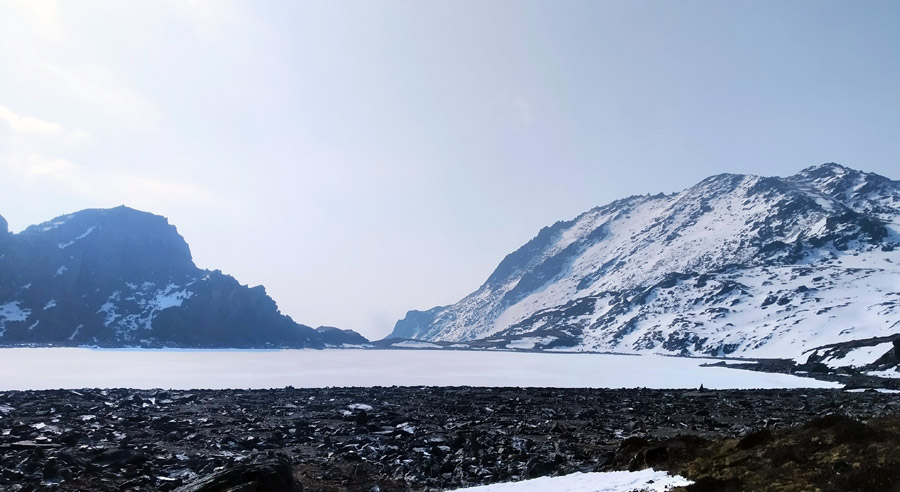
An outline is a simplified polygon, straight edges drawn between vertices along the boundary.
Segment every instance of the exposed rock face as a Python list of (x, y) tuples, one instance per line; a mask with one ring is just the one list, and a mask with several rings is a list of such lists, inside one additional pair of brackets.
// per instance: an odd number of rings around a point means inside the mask
[(900, 327), (900, 290), (896, 280), (900, 274), (900, 181), (827, 163), (786, 178), (725, 174), (713, 176), (678, 194), (629, 197), (586, 212), (575, 219), (546, 228), (524, 246), (507, 256), (479, 289), (454, 305), (412, 312), (397, 323), (391, 337), (450, 342), (473, 341), (479, 346), (544, 349), (603, 350), (689, 354), (800, 357), (804, 349), (854, 339), (891, 335)]
[(0, 345), (28, 344), (214, 348), (321, 347), (333, 343), (327, 334), (296, 323), (282, 314), (262, 286), (250, 288), (222, 272), (201, 270), (194, 265), (188, 245), (175, 228), (163, 217), (125, 207), (111, 209), (86, 210), (31, 227), (0, 242)]

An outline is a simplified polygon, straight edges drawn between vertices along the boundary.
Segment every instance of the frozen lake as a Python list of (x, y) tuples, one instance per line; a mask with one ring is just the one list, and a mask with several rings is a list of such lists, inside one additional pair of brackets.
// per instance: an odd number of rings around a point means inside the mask
[(663, 389), (707, 387), (713, 389), (787, 388), (804, 387), (810, 388), (841, 387), (837, 384), (786, 375), (750, 372), (718, 367), (699, 367), (710, 360), (628, 355), (416, 350), (284, 350), (262, 351), (220, 350), (164, 350), (61, 348), (0, 348), (0, 390), (110, 387), (194, 389), (354, 386), (413, 386), (424, 385), (447, 386), (514, 386), (624, 388), (641, 387)]

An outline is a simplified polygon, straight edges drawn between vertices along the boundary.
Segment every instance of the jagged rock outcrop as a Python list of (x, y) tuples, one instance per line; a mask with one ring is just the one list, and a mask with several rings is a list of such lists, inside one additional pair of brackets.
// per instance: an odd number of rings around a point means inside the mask
[(30, 227), (18, 234), (4, 234), (0, 243), (0, 345), (71, 345), (222, 348), (324, 347), (343, 343), (325, 333), (297, 323), (281, 313), (262, 286), (248, 287), (220, 271), (201, 270), (194, 265), (188, 243), (164, 217), (124, 207), (85, 210)]
[(426, 311), (412, 311), (396, 324), (392, 337), (449, 342), (476, 341), (476, 345), (512, 348), (585, 350), (780, 357), (799, 357), (804, 349), (852, 339), (889, 335), (900, 331), (900, 254), (900, 182), (830, 163), (805, 169), (787, 178), (727, 174), (715, 175), (680, 193), (628, 197), (591, 210), (574, 219), (542, 229), (535, 238), (505, 258), (479, 289), (455, 304)]

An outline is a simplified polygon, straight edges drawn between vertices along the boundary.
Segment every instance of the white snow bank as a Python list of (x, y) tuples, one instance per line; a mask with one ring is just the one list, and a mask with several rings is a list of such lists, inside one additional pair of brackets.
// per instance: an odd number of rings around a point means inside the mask
[(526, 349), (524, 350), (534, 349), (537, 344), (545, 345), (554, 341), (558, 338), (554, 336), (548, 336), (544, 337), (525, 337), (511, 342), (507, 344), (506, 348), (511, 349)]
[(823, 363), (832, 368), (847, 366), (858, 367), (872, 363), (892, 349), (893, 345), (891, 341), (876, 345), (859, 347), (850, 350), (841, 358), (829, 357), (822, 360)]
[(459, 489), (466, 492), (544, 492), (548, 491), (559, 492), (660, 492), (667, 491), (674, 487), (691, 485), (693, 482), (677, 475), (671, 476), (665, 472), (648, 469), (635, 472), (622, 471), (601, 473), (574, 473), (569, 475), (556, 477), (545, 477), (517, 482), (496, 484)]

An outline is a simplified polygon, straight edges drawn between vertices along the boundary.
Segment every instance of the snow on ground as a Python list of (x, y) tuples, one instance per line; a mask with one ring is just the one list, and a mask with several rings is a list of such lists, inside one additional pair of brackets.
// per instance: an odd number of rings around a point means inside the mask
[(0, 348), (0, 390), (111, 387), (191, 389), (196, 388), (278, 388), (282, 387), (413, 386), (419, 385), (500, 387), (504, 386), (535, 387), (646, 388), (669, 389), (706, 387), (711, 389), (790, 388), (840, 388), (840, 384), (787, 375), (700, 366), (712, 360), (669, 357), (599, 354), (572, 354), (492, 351), (390, 350), (168, 350), (61, 348)]
[(843, 357), (839, 358), (830, 357), (822, 360), (823, 363), (832, 368), (845, 366), (858, 367), (872, 363), (893, 348), (892, 342), (886, 342), (879, 345), (859, 347), (848, 351)]
[(569, 475), (554, 477), (545, 477), (517, 482), (504, 483), (473, 487), (458, 490), (462, 492), (543, 492), (547, 491), (562, 492), (660, 492), (667, 491), (674, 487), (685, 486), (694, 483), (680, 476), (671, 476), (664, 472), (647, 469), (634, 472), (622, 471), (599, 473), (574, 473)]
[(545, 345), (554, 341), (558, 338), (554, 336), (548, 336), (544, 337), (525, 337), (511, 342), (507, 344), (506, 348), (511, 349), (534, 349), (537, 344)]
[(155, 311), (166, 309), (173, 307), (180, 307), (184, 300), (191, 298), (194, 294), (186, 289), (176, 290), (180, 287), (173, 283), (171, 283), (164, 288), (158, 291), (155, 297), (147, 302), (147, 305)]
[(393, 343), (390, 345), (394, 347), (407, 348), (441, 348), (440, 345), (428, 342), (409, 340), (405, 340), (400, 342)]
[(894, 379), (900, 378), (900, 372), (899, 371), (892, 369), (881, 371), (870, 371), (865, 374), (872, 376), (886, 378), (896, 378)]

